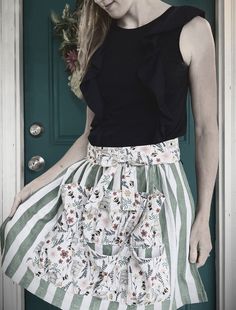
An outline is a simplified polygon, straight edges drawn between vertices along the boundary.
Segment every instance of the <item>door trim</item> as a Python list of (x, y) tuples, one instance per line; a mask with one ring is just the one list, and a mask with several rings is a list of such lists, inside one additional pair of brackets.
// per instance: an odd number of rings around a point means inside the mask
[[(236, 212), (233, 213), (236, 195), (231, 189), (234, 184), (231, 172), (234, 167), (233, 155), (232, 141), (236, 141), (236, 135), (233, 131), (233, 124), (236, 120), (236, 113), (232, 114), (236, 88), (236, 62), (235, 58), (236, 52), (236, 21), (234, 0), (216, 0), (216, 10), (215, 14), (216, 26), (216, 39), (218, 90), (218, 94), (220, 141), (220, 153), (219, 168), (216, 185), (216, 262), (217, 310), (228, 309), (233, 309), (233, 289), (236, 285), (236, 279), (233, 279), (233, 257), (236, 257), (236, 250), (232, 238), (232, 223), (236, 223)], [(0, 211), (1, 223), (6, 218), (10, 211), (14, 196), (24, 185), (24, 124), (23, 79), (23, 0), (0, 0), (1, 7), (0, 16), (1, 38), (0, 61), (1, 66), (0, 77), (1, 82), (0, 87), (0, 135), (2, 143), (0, 143), (0, 169), (1, 173), (0, 184), (0, 198), (1, 204)], [(17, 285), (0, 272), (0, 291), (1, 309), (25, 310), (24, 289)]]
[(216, 298), (217, 310), (228, 309), (234, 309), (235, 300), (235, 294), (234, 290), (236, 283), (236, 278), (233, 271), (236, 266), (236, 261), (232, 259), (236, 254), (236, 247), (232, 236), (235, 236), (236, 231), (235, 227), (236, 217), (235, 207), (236, 191), (232, 189), (236, 188), (235, 176), (236, 172), (235, 164), (236, 148), (236, 131), (234, 125), (236, 121), (235, 97), (236, 93), (236, 12), (236, 4), (234, 0), (218, 0), (216, 4), (216, 36), (218, 80), (218, 97), (219, 125), (220, 139), (219, 166), (217, 183), (216, 208), (216, 269), (216, 286), (217, 284)]
[[(24, 183), (24, 124), (23, 85), (23, 29), (22, 20), (23, 0), (0, 0), (0, 56), (0, 108), (0, 135), (1, 139), (0, 148), (0, 170), (1, 174), (0, 183), (0, 212), (1, 224), (10, 212), (12, 206), (15, 194), (23, 187)], [(0, 305), (1, 309), (24, 310), (24, 290), (1, 272), (0, 275)]]

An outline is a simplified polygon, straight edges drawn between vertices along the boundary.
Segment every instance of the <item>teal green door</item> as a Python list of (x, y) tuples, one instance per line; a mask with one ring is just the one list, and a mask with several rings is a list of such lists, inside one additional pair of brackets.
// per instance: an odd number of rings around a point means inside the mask
[[(75, 1), (60, 1), (56, 0), (40, 1), (24, 0), (24, 78), (25, 130), (25, 183), (29, 182), (43, 173), (62, 157), (64, 153), (68, 150), (73, 143), (83, 132), (85, 124), (86, 106), (84, 102), (80, 100), (75, 96), (67, 85), (68, 81), (64, 63), (58, 51), (59, 46), (59, 42), (53, 34), (53, 26), (50, 16), (51, 9), (61, 13), (66, 3), (70, 3), (72, 8), (74, 8)], [(25, 289), (25, 310), (37, 310), (58, 309), (27, 291)], [(44, 169), (37, 172), (28, 169), (28, 162), (32, 157), (37, 155), (41, 156), (45, 161), (45, 165)], [(37, 137), (30, 136), (30, 126), (35, 123), (40, 123), (44, 129), (44, 133)]]
[[(24, 112), (25, 124), (25, 184), (26, 184), (43, 173), (59, 160), (78, 137), (82, 134), (85, 124), (85, 119), (86, 105), (73, 94), (67, 85), (68, 81), (64, 63), (60, 56), (58, 51), (59, 43), (53, 35), (53, 26), (51, 22), (50, 14), (51, 10), (61, 13), (66, 3), (70, 4), (72, 8), (75, 6), (75, 1), (70, 0), (64, 1), (53, 0), (43, 1), (36, 1), (24, 0), (24, 100), (25, 108)], [(203, 279), (209, 298), (209, 302), (207, 303), (188, 305), (182, 309), (205, 310), (215, 310), (215, 267), (214, 254), (215, 226), (214, 199), (213, 201), (211, 220), (211, 228), (213, 248), (212, 253), (205, 266), (201, 267), (199, 270)], [(191, 109), (190, 98), (188, 99), (188, 127), (187, 134), (181, 140), (181, 151), (182, 159), (193, 193), (194, 198), (196, 199), (196, 190), (194, 164), (194, 126)], [(25, 289), (25, 310), (46, 310), (58, 309), (27, 291)], [(186, 4), (195, 5), (205, 10), (208, 18), (214, 28), (214, 1), (194, 0), (196, 1), (185, 0), (187, 1), (169, 1), (170, 4), (179, 5)], [(37, 155), (41, 156), (45, 161), (45, 167), (41, 170), (37, 172), (28, 169), (28, 162), (32, 157)], [(44, 131), (40, 136), (35, 137), (30, 134), (30, 126), (35, 123), (39, 123), (44, 127)]]

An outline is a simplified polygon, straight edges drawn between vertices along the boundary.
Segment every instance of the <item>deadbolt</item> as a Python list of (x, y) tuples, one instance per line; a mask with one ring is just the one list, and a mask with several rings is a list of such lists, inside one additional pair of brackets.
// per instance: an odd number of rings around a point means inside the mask
[(45, 160), (40, 156), (34, 156), (29, 160), (28, 165), (29, 169), (33, 171), (39, 171), (43, 169), (45, 165)]
[(39, 123), (35, 123), (31, 125), (30, 128), (30, 133), (32, 136), (36, 136), (36, 137), (41, 135), (44, 131), (44, 127)]

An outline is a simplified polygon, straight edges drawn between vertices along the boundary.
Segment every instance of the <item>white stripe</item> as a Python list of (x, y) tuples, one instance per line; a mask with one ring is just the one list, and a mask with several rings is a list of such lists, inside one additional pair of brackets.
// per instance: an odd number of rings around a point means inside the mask
[[(4, 262), (2, 268), (5, 269), (7, 268), (8, 264), (10, 264), (13, 257), (14, 257), (23, 241), (27, 238), (30, 233), (30, 231), (34, 226), (38, 220), (43, 218), (51, 211), (55, 204), (55, 203), (58, 199), (58, 196), (51, 201), (36, 214), (30, 219), (22, 230), (16, 237), (14, 241), (6, 254)], [(43, 237), (42, 232), (43, 231), (41, 231), (37, 238), (40, 237), (40, 239)], [(45, 229), (43, 229), (44, 234), (45, 233)]]
[(109, 309), (110, 301), (108, 300), (102, 299), (101, 303), (100, 304), (99, 310), (108, 310)]
[(60, 308), (64, 310), (69, 310), (71, 307), (71, 305), (73, 298), (74, 295), (67, 292), (65, 294), (61, 305)]
[[(175, 297), (175, 291), (177, 279), (177, 254), (176, 241), (175, 218), (173, 212), (172, 213), (171, 202), (169, 196), (170, 195), (166, 195), (166, 199), (165, 199), (163, 204), (163, 208), (165, 208), (165, 213), (166, 223), (168, 235), (168, 239), (171, 264), (170, 268), (170, 272), (171, 276), (170, 279), (171, 283), (170, 284), (171, 288), (170, 305), (170, 310), (173, 306), (173, 302)], [(163, 164), (163, 166), (159, 166), (162, 181), (163, 187), (163, 192), (169, 193), (168, 192), (169, 190), (166, 179), (168, 179), (171, 185), (171, 187), (176, 196), (176, 180), (170, 177), (172, 176), (171, 172), (171, 168), (169, 164)], [(158, 310), (159, 305), (155, 303), (155, 309)]]
[[(181, 219), (179, 210), (179, 206), (177, 204), (176, 215), (176, 233), (177, 251), (177, 257), (176, 262), (178, 265), (178, 261), (179, 245), (179, 240), (181, 225)], [(175, 295), (176, 303), (177, 305), (181, 304), (182, 306), (183, 302), (182, 301), (180, 289), (178, 280), (177, 278), (176, 285), (176, 291)], [(181, 275), (181, 277), (183, 276), (185, 275)]]
[[(28, 290), (32, 293), (35, 294), (35, 293), (40, 285), (40, 279), (38, 277), (34, 277), (29, 285), (27, 289)], [(21, 276), (24, 275), (27, 270), (26, 271), (26, 267), (23, 271), (22, 269), (23, 274), (22, 272)], [(17, 279), (17, 281), (19, 280), (14, 277), (15, 282)]]
[(84, 309), (88, 310), (92, 299), (94, 297), (91, 295), (84, 295), (80, 308), (83, 309)]
[[(161, 302), (156, 302), (154, 305), (154, 310), (162, 310), (162, 307), (163, 303)], [(171, 309), (170, 307), (169, 309)], [(139, 310), (138, 308), (137, 310)]]
[(121, 303), (120, 301), (119, 306), (117, 310), (126, 310), (127, 309), (127, 305), (125, 303)]
[(113, 191), (118, 190), (122, 189), (121, 188), (120, 183), (121, 177), (122, 165), (118, 165), (117, 168), (115, 175), (114, 173), (113, 182), (112, 189)]
[[(189, 249), (190, 236), (191, 224), (191, 218), (192, 211), (191, 206), (191, 202), (190, 202), (186, 187), (185, 186), (179, 166), (177, 166), (177, 169), (179, 173), (181, 181), (183, 185), (184, 191), (185, 200), (187, 205), (187, 211), (186, 209), (187, 215), (187, 232), (186, 248)], [(192, 274), (190, 268), (189, 264), (190, 264), (188, 255), (188, 251), (186, 251), (187, 253), (186, 252), (187, 257), (186, 258), (187, 262), (186, 273), (186, 277), (188, 286), (189, 294), (192, 302), (193, 301), (194, 302), (199, 299), (198, 297), (197, 288)]]
[(49, 284), (47, 288), (47, 291), (44, 297), (44, 301), (45, 300), (50, 303), (52, 303), (52, 301), (54, 297), (57, 287), (53, 284), (49, 282)]

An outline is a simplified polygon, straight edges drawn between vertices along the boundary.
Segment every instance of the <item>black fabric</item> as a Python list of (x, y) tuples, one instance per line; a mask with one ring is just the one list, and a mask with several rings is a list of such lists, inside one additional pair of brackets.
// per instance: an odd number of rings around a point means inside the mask
[(197, 7), (186, 5), (181, 6), (172, 6), (160, 16), (143, 26), (132, 29), (125, 29), (118, 26), (114, 19), (104, 41), (93, 55), (80, 87), (86, 102), (95, 115), (91, 124), (92, 128), (88, 137), (90, 144), (100, 146), (131, 146), (157, 143), (180, 136), (185, 135), (187, 126), (186, 103), (189, 81), (189, 68), (184, 62), (179, 47), (179, 38), (183, 26), (194, 17), (198, 15), (205, 18), (205, 12)]

